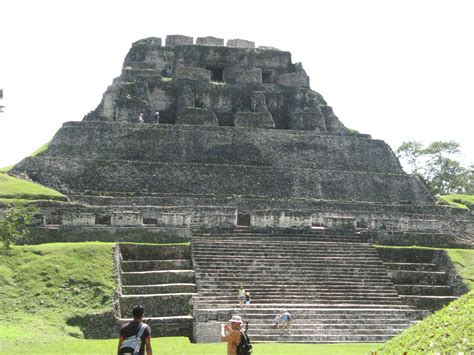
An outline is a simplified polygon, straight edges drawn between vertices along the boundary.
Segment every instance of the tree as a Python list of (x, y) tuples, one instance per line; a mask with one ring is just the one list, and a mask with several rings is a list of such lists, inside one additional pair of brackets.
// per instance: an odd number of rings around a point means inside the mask
[(419, 142), (413, 141), (404, 142), (397, 150), (397, 155), (409, 168), (411, 173), (416, 174), (425, 182), (434, 194), (448, 194), (465, 193), (470, 194), (474, 193), (473, 174), (473, 167), (466, 168), (455, 158), (461, 151), (459, 143), (452, 141), (446, 142), (440, 141), (436, 141), (425, 147)]
[(20, 206), (14, 206), (7, 210), (4, 220), (0, 222), (0, 236), (3, 242), (5, 249), (10, 249), (10, 244), (16, 242), (20, 238), (28, 235), (29, 231), (29, 226), (37, 210), (36, 208)]

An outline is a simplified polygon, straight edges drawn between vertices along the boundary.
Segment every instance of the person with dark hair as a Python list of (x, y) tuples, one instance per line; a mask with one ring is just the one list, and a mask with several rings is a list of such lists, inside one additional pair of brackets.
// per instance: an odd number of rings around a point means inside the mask
[(152, 355), (151, 340), (151, 330), (149, 326), (143, 322), (144, 309), (140, 306), (134, 306), (132, 313), (134, 318), (133, 321), (127, 323), (121, 327), (119, 340), (117, 353), (122, 355), (126, 354), (135, 355), (144, 355), (145, 351), (147, 355)]

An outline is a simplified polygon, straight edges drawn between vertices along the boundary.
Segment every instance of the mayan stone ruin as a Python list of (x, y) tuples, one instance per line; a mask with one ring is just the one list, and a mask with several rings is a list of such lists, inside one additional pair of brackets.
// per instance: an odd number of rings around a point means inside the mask
[[(237, 312), (252, 324), (250, 333), (255, 341), (323, 342), (350, 341), (383, 342), (422, 317), (465, 292), (445, 254), (435, 251), (398, 253), (371, 245), (423, 246), (473, 248), (474, 218), (468, 211), (438, 205), (420, 178), (406, 174), (387, 143), (350, 130), (341, 122), (324, 98), (310, 87), (310, 80), (301, 63), (293, 63), (290, 52), (270, 47), (260, 47), (248, 40), (170, 35), (165, 40), (155, 37), (135, 41), (125, 58), (121, 74), (110, 84), (97, 107), (78, 122), (65, 122), (52, 139), (47, 150), (34, 157), (25, 158), (10, 171), (12, 175), (27, 178), (64, 193), (70, 201), (42, 203), (43, 218), (35, 228), (35, 239), (26, 242), (81, 241), (147, 242), (154, 243), (191, 242), (189, 246), (163, 246), (117, 245), (118, 289), (117, 303), (110, 317), (118, 324), (129, 317), (130, 304), (144, 304), (151, 312), (150, 323), (156, 335), (186, 335), (198, 342), (218, 341), (219, 324)], [(275, 314), (284, 308), (290, 308), (296, 319), (293, 334), (282, 337), (271, 326)], [(236, 303), (236, 292), (240, 285), (252, 291), (252, 307), (240, 311)], [(229, 264), (240, 272), (228, 272)]]

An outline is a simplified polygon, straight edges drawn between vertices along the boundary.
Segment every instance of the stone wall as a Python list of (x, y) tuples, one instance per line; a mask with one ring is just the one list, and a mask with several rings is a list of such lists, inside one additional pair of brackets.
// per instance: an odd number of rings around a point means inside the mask
[(68, 193), (84, 191), (102, 191), (122, 193), (143, 191), (142, 194), (161, 193), (232, 196), (232, 195), (257, 196), (272, 198), (305, 198), (388, 202), (401, 201), (430, 201), (431, 197), (425, 187), (419, 180), (412, 176), (361, 172), (324, 171), (313, 169), (290, 169), (281, 167), (213, 164), (173, 163), (156, 163), (137, 161), (111, 161), (71, 158), (67, 159), (48, 157), (27, 158), (15, 167), (13, 172), (26, 171), (29, 177), (36, 181), (64, 192), (64, 183)]
[[(47, 151), (37, 157), (48, 156), (69, 159), (79, 157), (108, 161), (137, 160), (153, 162), (180, 162), (271, 166), (293, 168), (308, 168), (322, 170), (335, 170), (400, 174), (404, 174), (398, 161), (388, 145), (380, 140), (373, 140), (364, 135), (342, 136), (323, 135), (308, 131), (302, 132), (278, 130), (253, 130), (231, 127), (194, 127), (166, 125), (142, 125), (122, 123), (94, 122), (66, 122), (56, 134)], [(269, 111), (256, 105), (253, 111), (250, 99), (258, 93), (254, 93), (249, 99), (248, 111), (261, 112)]]

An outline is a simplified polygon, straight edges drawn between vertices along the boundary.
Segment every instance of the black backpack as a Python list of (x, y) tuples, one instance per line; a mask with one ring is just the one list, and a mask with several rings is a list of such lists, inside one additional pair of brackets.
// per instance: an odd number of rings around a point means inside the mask
[(247, 334), (248, 327), (248, 323), (247, 321), (245, 331), (241, 331), (241, 340), (238, 346), (237, 347), (237, 355), (251, 355), (253, 350), (251, 343), (250, 345), (250, 340)]

